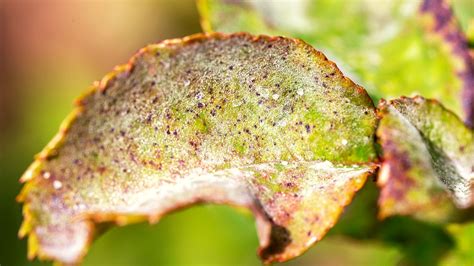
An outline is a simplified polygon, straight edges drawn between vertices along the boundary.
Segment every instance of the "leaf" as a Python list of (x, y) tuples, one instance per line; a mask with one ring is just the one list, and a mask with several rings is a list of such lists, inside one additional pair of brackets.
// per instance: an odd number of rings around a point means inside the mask
[(165, 41), (145, 47), (126, 65), (107, 75), (79, 100), (77, 108), (61, 127), (60, 132), (39, 155), (22, 178), (26, 183), (18, 199), (24, 203), (24, 221), (19, 235), (29, 237), (29, 258), (36, 256), (66, 263), (78, 263), (85, 254), (100, 223), (111, 222), (120, 225), (147, 220), (154, 223), (168, 212), (201, 202), (219, 203), (247, 207), (255, 214), (260, 244), (259, 254), (265, 262), (284, 261), (299, 255), (320, 238), (336, 223), (339, 215), (376, 166), (372, 163), (376, 158), (373, 141), (375, 132), (376, 118), (373, 103), (364, 90), (345, 77), (324, 55), (301, 41), (277, 37), (212, 34)]
[(455, 248), (449, 252), (449, 254), (441, 261), (440, 265), (444, 265), (448, 266), (455, 265), (461, 265), (470, 266), (474, 261), (474, 253), (472, 252), (472, 248), (474, 245), (474, 223), (468, 223), (466, 224), (451, 224), (447, 227), (447, 231), (452, 235), (455, 240), (456, 244)]
[(466, 40), (454, 19), (448, 4), (444, 1), (427, 0), (423, 1), (386, 1), (382, 4), (374, 4), (372, 0), (332, 1), (301, 0), (297, 1), (274, 1), (256, 0), (248, 1), (200, 0), (198, 3), (203, 29), (208, 32), (213, 31), (227, 32), (244, 31), (301, 38), (321, 50), (338, 64), (344, 72), (364, 86), (374, 99), (395, 97), (418, 94), (437, 99), (460, 116), (464, 116), (467, 124), (474, 126), (474, 69), (473, 62), (469, 56)]
[(383, 151), (382, 165), (379, 173), (378, 184), (381, 188), (379, 200), (380, 211), (379, 216), (384, 217), (398, 214), (405, 215), (412, 215), (426, 219), (442, 220), (448, 218), (453, 208), (448, 197), (452, 198), (457, 207), (466, 208), (474, 204), (474, 143), (473, 132), (464, 125), (455, 115), (433, 100), (426, 100), (422, 97), (408, 98), (403, 97), (389, 102), (383, 101), (379, 105), (381, 120), (376, 133)]
[(470, 54), (468, 41), (455, 18), (448, 0), (425, 0), (420, 10), (425, 14), (427, 14), (434, 22), (429, 26), (429, 30), (443, 39), (451, 52), (453, 60), (457, 64), (456, 73), (463, 84), (462, 97), (462, 102), (466, 115), (466, 124), (471, 127), (474, 127), (474, 61)]

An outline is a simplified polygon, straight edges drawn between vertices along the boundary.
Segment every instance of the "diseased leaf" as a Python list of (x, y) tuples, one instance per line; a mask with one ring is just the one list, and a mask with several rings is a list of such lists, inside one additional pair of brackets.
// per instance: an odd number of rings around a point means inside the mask
[(142, 49), (128, 65), (119, 67), (92, 88), (90, 92), (78, 101), (78, 107), (62, 126), (60, 132), (40, 154), (21, 179), (26, 183), (18, 199), (24, 204), (24, 222), (19, 235), (29, 237), (29, 255), (70, 263), (81, 261), (91, 243), (97, 223), (114, 222), (119, 225), (146, 220), (155, 222), (168, 212), (200, 202), (220, 203), (247, 207), (255, 213), (260, 241), (259, 254), (265, 262), (283, 261), (297, 256), (322, 237), (336, 222), (341, 212), (374, 169), (375, 152), (373, 143), (376, 121), (373, 103), (364, 90), (345, 77), (324, 55), (299, 40), (239, 34), (232, 35), (212, 34), (165, 41)]
[(399, 214), (405, 215), (409, 214), (423, 219), (446, 219), (453, 207), (447, 197), (452, 198), (457, 207), (464, 208), (471, 206), (474, 202), (474, 145), (473, 132), (464, 125), (454, 114), (447, 110), (437, 102), (419, 97), (413, 98), (402, 98), (388, 102), (382, 101), (379, 105), (381, 120), (376, 133), (383, 151), (383, 160), (377, 184), (382, 188), (379, 200), (381, 217)]
[(418, 94), (437, 99), (464, 118), (469, 125), (474, 125), (474, 64), (469, 56), (467, 42), (454, 19), (450, 8), (446, 1), (426, 0), (385, 1), (381, 4), (376, 4), (371, 0), (333, 1), (329, 0), (269, 1), (261, 0), (239, 1), (215, 0), (199, 0), (198, 5), (202, 20), (202, 26), (205, 31), (218, 31), (225, 32), (246, 31), (256, 33), (276, 34), (301, 38), (321, 50), (338, 64), (344, 72), (364, 86), (374, 99), (395, 97)]
[(474, 223), (469, 223), (465, 224), (452, 224), (447, 227), (448, 232), (452, 235), (455, 240), (456, 244), (455, 248), (449, 252), (449, 254), (441, 261), (440, 265), (447, 266), (458, 265), (462, 265), (469, 266), (473, 264), (474, 260), (474, 254), (473, 250), (474, 244)]

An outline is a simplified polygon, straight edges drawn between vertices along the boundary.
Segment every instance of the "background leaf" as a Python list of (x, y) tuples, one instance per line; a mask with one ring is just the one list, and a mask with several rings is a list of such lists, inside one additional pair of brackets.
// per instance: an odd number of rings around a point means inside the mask
[(447, 197), (451, 197), (459, 208), (466, 208), (472, 206), (474, 202), (473, 189), (474, 171), (474, 143), (473, 132), (469, 129), (452, 113), (448, 111), (435, 101), (426, 100), (420, 96), (413, 98), (402, 98), (388, 102), (382, 101), (379, 105), (381, 120), (377, 131), (377, 135), (383, 150), (383, 161), (377, 182), (381, 188), (381, 194), (379, 200), (381, 217), (399, 214), (404, 215), (410, 214), (418, 217), (427, 219), (444, 220), (452, 217), (453, 207)]

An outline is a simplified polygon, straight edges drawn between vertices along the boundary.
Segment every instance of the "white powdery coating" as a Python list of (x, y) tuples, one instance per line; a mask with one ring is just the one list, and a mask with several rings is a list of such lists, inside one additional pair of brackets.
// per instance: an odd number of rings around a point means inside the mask
[(57, 180), (56, 179), (53, 183), (53, 187), (56, 189), (61, 189), (62, 187), (62, 182)]
[[(53, 259), (69, 264), (73, 264), (79, 260), (82, 255), (91, 233), (86, 222), (84, 221), (79, 221), (63, 226), (56, 226), (49, 232), (47, 227), (37, 227), (35, 231), (40, 239), (45, 239), (46, 243), (42, 243), (42, 252), (49, 254), (54, 254)], [(57, 250), (61, 250), (60, 254)]]

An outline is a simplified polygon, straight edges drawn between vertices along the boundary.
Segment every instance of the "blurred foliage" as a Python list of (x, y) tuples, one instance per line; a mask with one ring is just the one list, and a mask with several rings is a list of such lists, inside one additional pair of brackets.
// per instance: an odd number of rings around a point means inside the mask
[[(57, 130), (58, 125), (72, 108), (72, 102), (91, 82), (110, 70), (116, 64), (125, 62), (137, 48), (161, 39), (179, 37), (200, 31), (196, 9), (192, 0), (183, 1), (161, 0), (84, 1), (74, 0), (66, 2), (47, 0), (39, 2), (23, 0), (2, 0), (0, 4), (0, 175), (2, 183), (0, 189), (0, 265), (48, 265), (50, 263), (28, 262), (26, 258), (26, 241), (16, 238), (22, 217), (20, 207), (14, 200), (20, 189), (18, 179), (32, 160), (32, 155), (41, 150)], [(247, 213), (227, 207), (209, 205), (196, 207), (166, 217), (156, 225), (141, 224), (110, 230), (99, 238), (86, 258), (84, 265), (136, 265), (140, 264), (193, 265), (213, 264), (224, 265), (261, 265), (254, 251), (258, 245), (253, 218)], [(445, 230), (442, 226), (420, 222), (404, 217), (395, 217), (382, 222), (375, 219), (377, 191), (374, 185), (369, 183), (345, 212), (342, 219), (326, 238), (296, 260), (287, 263), (291, 265), (435, 265), (439, 256), (444, 265), (471, 265), (474, 229), (472, 225), (451, 225)], [(473, 4), (472, 0), (454, 0), (456, 13), (468, 18)], [(463, 26), (469, 25), (466, 18), (461, 20)], [(257, 18), (252, 18), (253, 23), (260, 23)]]
[(452, 265), (466, 265), (474, 263), (474, 254), (473, 250), (474, 244), (474, 223), (468, 223), (463, 225), (459, 224), (452, 224), (447, 227), (448, 232), (454, 237), (455, 243), (455, 248), (449, 252), (449, 254), (441, 261), (441, 265), (451, 266)]
[(470, 0), (453, 0), (451, 1), (453, 9), (453, 10), (462, 28), (465, 32), (468, 32), (469, 28), (473, 28), (474, 18), (474, 1)]

